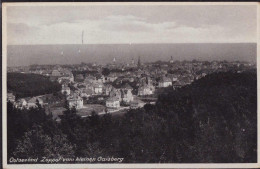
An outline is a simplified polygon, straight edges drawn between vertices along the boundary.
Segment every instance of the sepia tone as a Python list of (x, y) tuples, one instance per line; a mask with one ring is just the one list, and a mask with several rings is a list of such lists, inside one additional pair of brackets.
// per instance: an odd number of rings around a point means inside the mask
[(148, 164), (201, 163), (257, 163), (257, 11), (257, 5), (137, 5), (88, 5), (79, 6), (18, 6), (6, 6), (7, 53), (6, 58), (7, 67), (6, 91), (7, 153), (6, 160), (8, 165), (21, 164)]

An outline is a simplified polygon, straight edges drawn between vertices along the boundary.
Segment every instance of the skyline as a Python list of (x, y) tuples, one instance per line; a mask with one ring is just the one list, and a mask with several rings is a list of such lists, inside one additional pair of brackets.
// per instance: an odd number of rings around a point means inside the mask
[(18, 66), (34, 64), (77, 64), (82, 62), (89, 63), (103, 63), (101, 64), (111, 63), (114, 57), (116, 58), (118, 63), (125, 63), (130, 61), (135, 58), (141, 57), (142, 62), (154, 62), (159, 60), (164, 61), (169, 61), (172, 55), (174, 60), (206, 60), (210, 61), (214, 60), (241, 61), (256, 62), (256, 51), (257, 47), (256, 43), (249, 43), (241, 44), (237, 43), (215, 44), (197, 44), (199, 43), (189, 44), (133, 44), (132, 45), (126, 44), (104, 44), (64, 45), (9, 45), (7, 48), (7, 62), (8, 66)]
[(145, 6), (137, 5), (121, 5), (115, 6), (90, 5), (86, 6), (7, 6), (7, 45), (52, 44), (82, 44), (82, 31), (84, 31), (84, 44), (127, 44), (160, 43), (254, 43), (257, 41), (256, 30), (256, 5), (187, 5), (183, 6), (167, 5), (150, 5)]

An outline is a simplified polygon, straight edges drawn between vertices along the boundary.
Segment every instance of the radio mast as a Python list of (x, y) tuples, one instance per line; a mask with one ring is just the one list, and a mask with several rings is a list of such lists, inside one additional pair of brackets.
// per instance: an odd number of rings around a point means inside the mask
[(82, 44), (84, 44), (84, 29), (82, 32)]

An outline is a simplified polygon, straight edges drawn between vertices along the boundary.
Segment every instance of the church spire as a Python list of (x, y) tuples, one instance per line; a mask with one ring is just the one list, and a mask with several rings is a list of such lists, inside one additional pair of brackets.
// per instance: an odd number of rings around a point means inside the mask
[(138, 67), (140, 67), (141, 66), (140, 55), (138, 58)]

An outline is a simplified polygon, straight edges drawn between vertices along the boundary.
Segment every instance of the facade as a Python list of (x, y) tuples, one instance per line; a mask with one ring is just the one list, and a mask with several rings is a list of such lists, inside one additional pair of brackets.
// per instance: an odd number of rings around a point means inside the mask
[(22, 109), (23, 108), (27, 108), (27, 101), (24, 99), (20, 99), (15, 103), (15, 107), (18, 108)]
[(128, 103), (134, 100), (133, 95), (131, 90), (123, 89), (122, 92), (122, 101), (123, 101), (127, 103)]
[(112, 98), (115, 98), (119, 100), (120, 102), (122, 99), (121, 100), (122, 96), (122, 95), (120, 90), (118, 89), (113, 88), (109, 95), (111, 99)]
[(71, 95), (67, 97), (67, 100), (69, 108), (71, 108), (76, 107), (74, 108), (79, 109), (83, 108), (83, 99), (79, 96), (75, 94), (73, 95)]
[(94, 93), (97, 94), (102, 94), (103, 92), (103, 85), (101, 84), (95, 84), (94, 87)]
[(150, 95), (154, 94), (155, 90), (154, 86), (152, 85), (143, 85), (139, 87), (138, 90), (138, 95), (141, 96)]
[(62, 85), (61, 93), (66, 95), (70, 95), (70, 88), (67, 86), (66, 85)]
[(159, 88), (162, 88), (172, 86), (172, 80), (171, 79), (164, 76), (164, 77), (161, 78), (159, 82)]
[(104, 94), (108, 96), (112, 90), (113, 88), (113, 86), (109, 84), (108, 84), (104, 86), (104, 91), (103, 89)]
[(135, 109), (139, 108), (144, 107), (145, 103), (143, 101), (139, 100), (135, 100), (131, 102), (130, 107), (131, 109)]
[(15, 95), (14, 97), (13, 93), (7, 93), (7, 101), (9, 101), (13, 103), (14, 101), (15, 103)]
[(54, 76), (61, 76), (61, 73), (57, 70), (53, 70), (51, 75)]
[(80, 94), (81, 97), (86, 97), (86, 98), (90, 97), (93, 93), (94, 92), (90, 89), (82, 89), (81, 93)]
[(106, 107), (109, 108), (119, 108), (120, 106), (120, 100), (119, 102), (118, 98), (112, 97), (107, 100), (106, 101)]
[(33, 107), (37, 107), (37, 101), (42, 107), (43, 103), (43, 100), (39, 98), (35, 97), (30, 98), (27, 102), (27, 107), (29, 108)]

